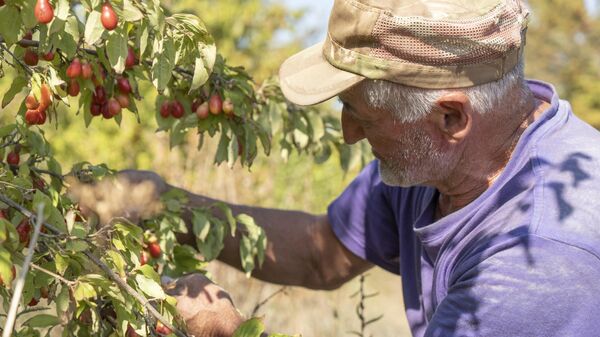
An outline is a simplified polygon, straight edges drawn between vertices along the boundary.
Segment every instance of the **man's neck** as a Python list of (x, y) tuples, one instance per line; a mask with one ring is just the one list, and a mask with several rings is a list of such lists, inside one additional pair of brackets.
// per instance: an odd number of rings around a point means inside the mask
[(525, 110), (530, 112), (522, 115), (521, 122), (507, 132), (507, 136), (500, 141), (489, 145), (481, 151), (464, 151), (469, 154), (470, 158), (463, 157), (453, 172), (443, 181), (434, 185), (440, 192), (436, 210), (436, 220), (460, 209), (472, 202), (489, 188), (501, 174), (510, 160), (521, 136), (525, 130), (547, 110), (549, 103), (537, 99), (532, 101), (529, 107)]

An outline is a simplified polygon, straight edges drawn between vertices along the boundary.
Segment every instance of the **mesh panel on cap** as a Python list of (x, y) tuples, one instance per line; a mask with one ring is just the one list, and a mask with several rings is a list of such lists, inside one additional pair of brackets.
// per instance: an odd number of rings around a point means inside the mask
[(386, 13), (379, 16), (372, 33), (376, 43), (371, 49), (371, 56), (399, 62), (422, 64), (434, 66), (479, 64), (500, 58), (509, 50), (519, 48), (521, 44), (521, 31), (514, 26), (519, 27), (523, 19), (522, 10), (518, 0), (508, 0), (505, 4), (501, 4), (486, 15), (478, 18), (465, 20), (433, 20), (421, 17), (400, 17)]

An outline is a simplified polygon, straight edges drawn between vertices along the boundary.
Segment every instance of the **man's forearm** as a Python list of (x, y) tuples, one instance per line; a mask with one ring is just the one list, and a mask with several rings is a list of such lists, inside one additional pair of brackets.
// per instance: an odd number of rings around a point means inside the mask
[[(313, 236), (313, 226), (317, 221), (319, 217), (303, 212), (271, 209), (228, 204), (235, 215), (242, 213), (252, 216), (255, 220), (265, 231), (268, 239), (268, 243), (265, 255), (265, 260), (261, 268), (256, 268), (253, 272), (253, 277), (269, 282), (288, 285), (298, 285), (308, 287), (317, 287), (311, 277), (314, 273), (314, 265), (310, 242)], [(223, 250), (218, 259), (238, 269), (242, 269), (239, 249), (240, 235), (234, 237), (226, 236)], [(192, 207), (203, 207), (214, 204), (217, 200), (189, 193), (189, 202)], [(191, 214), (185, 214), (184, 219), (190, 229), (187, 235), (179, 236), (180, 242), (195, 245), (195, 238), (191, 228)], [(215, 216), (223, 216), (218, 212)]]

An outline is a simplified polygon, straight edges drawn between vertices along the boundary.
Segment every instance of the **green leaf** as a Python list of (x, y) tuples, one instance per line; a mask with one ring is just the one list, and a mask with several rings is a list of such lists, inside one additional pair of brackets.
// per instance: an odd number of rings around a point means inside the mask
[(34, 14), (34, 7), (36, 3), (36, 0), (26, 0), (21, 3), (22, 7), (20, 12), (23, 23), (25, 29), (30, 29), (34, 27), (38, 24), (37, 20)]
[(3, 39), (9, 46), (16, 43), (19, 39), (19, 34), (22, 24), (21, 16), (18, 9), (15, 7), (9, 4), (0, 7), (0, 35)]
[(194, 210), (193, 212), (192, 221), (193, 227), (193, 231), (195, 235), (201, 242), (205, 241), (210, 231), (211, 226), (209, 221), (207, 217), (204, 213), (200, 211)]
[(65, 248), (70, 251), (79, 252), (89, 249), (89, 245), (84, 241), (80, 240), (69, 240), (66, 244)]
[(264, 332), (265, 328), (264, 324), (260, 318), (255, 317), (248, 320), (241, 324), (236, 330), (233, 335), (233, 337), (259, 337)]
[(124, 6), (123, 13), (123, 18), (127, 21), (131, 22), (140, 20), (144, 18), (144, 16), (142, 12), (129, 0), (124, 0), (123, 2)]
[(111, 250), (109, 250), (105, 253), (109, 256), (108, 257), (113, 263), (117, 270), (120, 276), (124, 276), (125, 274), (125, 265), (126, 263), (123, 257), (118, 252)]
[(85, 299), (89, 299), (94, 298), (98, 295), (97, 294), (95, 290), (91, 284), (84, 282), (78, 282), (75, 288), (73, 295), (76, 301), (81, 301)]
[(225, 204), (221, 202), (219, 202), (215, 204), (221, 211), (225, 217), (230, 227), (231, 235), (235, 237), (237, 224), (236, 220), (233, 215), (231, 208), (229, 207)]
[(190, 93), (194, 90), (199, 88), (204, 84), (205, 84), (209, 77), (209, 75), (204, 65), (204, 62), (202, 58), (196, 58), (195, 63), (194, 73), (193, 75), (192, 84), (190, 88)]
[(69, 13), (70, 5), (70, 1), (66, 0), (58, 0), (57, 2), (57, 6), (55, 1), (55, 5), (56, 7), (55, 10), (55, 17), (61, 20), (66, 21)]
[(228, 144), (229, 146), (230, 139), (225, 132), (222, 132), (221, 136), (215, 156), (215, 164), (219, 164), (228, 159)]
[(54, 226), (59, 230), (65, 232), (67, 228), (66, 227), (66, 223), (62, 214), (53, 204), (52, 200), (45, 194), (37, 189), (33, 199), (33, 208), (37, 213), (37, 208), (39, 204), (44, 204), (44, 213), (45, 221), (50, 224)]
[(136, 37), (137, 41), (137, 45), (139, 45), (139, 58), (142, 59), (144, 58), (144, 54), (146, 50), (148, 45), (149, 33), (149, 29), (147, 24), (145, 20), (140, 24), (139, 24), (137, 33)]
[(234, 136), (229, 144), (227, 154), (227, 160), (229, 168), (233, 168), (238, 157), (239, 148), (238, 147), (238, 141), (236, 136)]
[(152, 83), (161, 94), (167, 86), (172, 76), (172, 72), (175, 66), (175, 49), (174, 42), (170, 39), (161, 39), (158, 43), (159, 47), (154, 49), (159, 51), (154, 58), (151, 70), (152, 72)]
[(121, 29), (117, 29), (110, 34), (106, 43), (106, 48), (108, 56), (108, 59), (112, 68), (120, 75), (125, 69), (125, 60), (127, 56), (128, 52), (127, 39), (127, 33)]
[(7, 136), (16, 129), (16, 124), (8, 124), (10, 125), (1, 126), (0, 129), (0, 138), (3, 138)]
[(11, 260), (11, 253), (3, 247), (0, 246), (0, 275), (2, 278), (4, 286), (10, 285), (13, 279), (12, 270), (13, 264)]
[(55, 316), (46, 314), (36, 314), (36, 315), (30, 318), (23, 323), (24, 326), (26, 326), (34, 328), (49, 327), (54, 326), (59, 324), (60, 322), (59, 318)]
[(95, 44), (101, 37), (105, 30), (101, 23), (101, 16), (100, 12), (96, 11), (92, 11), (89, 15), (86, 22), (84, 37), (86, 42), (91, 45)]
[(54, 255), (54, 262), (55, 260), (56, 269), (58, 274), (63, 275), (68, 267), (69, 265), (67, 260), (61, 255), (57, 253), (57, 254)]
[(69, 292), (69, 287), (65, 285), (63, 287), (62, 285), (60, 292), (57, 292), (57, 295), (55, 299), (57, 314), (62, 314), (67, 311), (70, 303)]
[(53, 20), (50, 28), (51, 38), (51, 42), (54, 47), (61, 50), (69, 58), (73, 58), (76, 54), (78, 45), (79, 36), (78, 23), (75, 17), (71, 16), (66, 23), (61, 20)]
[(159, 299), (165, 299), (166, 295), (163, 290), (160, 284), (151, 279), (139, 274), (135, 278), (136, 282), (139, 287), (144, 293), (152, 298)]
[(4, 108), (13, 100), (16, 95), (22, 91), (26, 87), (28, 83), (27, 79), (21, 76), (19, 76), (13, 79), (9, 89), (4, 95), (2, 99), (2, 108)]
[(173, 261), (175, 264), (177, 272), (183, 273), (188, 273), (197, 271), (202, 270), (207, 265), (196, 257), (196, 251), (191, 247), (187, 245), (176, 245), (173, 250)]

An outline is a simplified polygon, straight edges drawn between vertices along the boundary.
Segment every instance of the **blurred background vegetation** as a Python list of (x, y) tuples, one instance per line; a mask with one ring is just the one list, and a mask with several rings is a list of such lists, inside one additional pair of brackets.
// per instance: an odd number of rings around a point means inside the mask
[[(215, 167), (212, 162), (216, 145), (210, 142), (197, 152), (195, 135), (190, 135), (189, 143), (173, 150), (169, 149), (167, 135), (154, 132), (156, 125), (153, 112), (155, 93), (148, 83), (143, 89), (144, 101), (137, 104), (143, 121), (139, 125), (131, 114), (125, 113), (120, 129), (113, 121), (96, 120), (86, 130), (82, 117), (67, 108), (59, 111), (60, 127), (45, 126), (45, 132), (65, 170), (76, 162), (106, 163), (113, 169), (137, 168), (157, 171), (171, 183), (196, 192), (232, 202), (324, 213), (330, 201), (338, 195), (361, 168), (356, 161), (348, 173), (344, 173), (336, 156), (317, 166), (310, 157), (295, 154), (285, 161), (276, 152), (269, 158), (260, 157), (251, 169)], [(168, 0), (162, 2), (173, 12), (189, 12), (203, 18), (216, 40), (219, 52), (233, 65), (243, 65), (259, 82), (276, 74), (280, 63), (295, 52), (323, 38), (332, 0), (311, 1), (225, 0)], [(556, 86), (562, 98), (570, 101), (576, 114), (600, 128), (600, 21), (598, 0), (534, 0), (529, 2), (533, 12), (526, 51), (526, 76), (550, 82)], [(257, 313), (264, 316), (269, 330), (288, 333), (301, 333), (305, 336), (343, 336), (360, 326), (355, 314), (356, 299), (348, 298), (358, 287), (356, 279), (335, 292), (315, 292), (302, 289), (288, 289), (260, 308)], [(404, 316), (400, 279), (384, 271), (374, 269), (366, 283), (367, 289), (381, 293), (367, 303), (367, 316), (385, 314), (384, 318), (369, 328), (368, 334), (375, 336), (410, 336)], [(245, 279), (243, 275), (217, 263), (210, 268), (216, 280), (231, 292), (236, 303), (244, 313), (250, 314), (256, 305), (280, 287)], [(17, 107), (10, 105), (0, 112), (0, 123), (6, 123), (14, 117)], [(10, 70), (5, 68), (6, 76), (0, 80), (0, 92), (6, 92), (12, 76)], [(323, 113), (338, 115), (335, 104), (322, 105)]]

